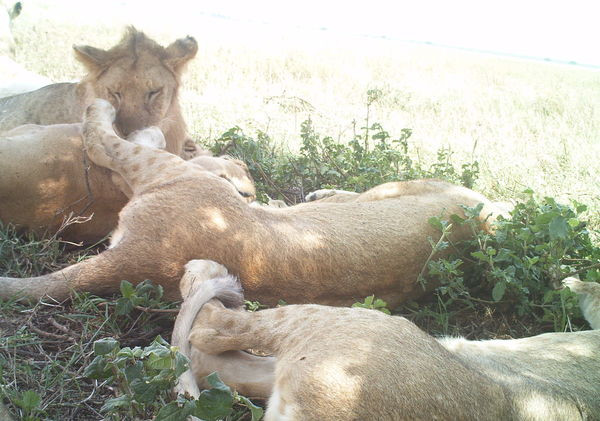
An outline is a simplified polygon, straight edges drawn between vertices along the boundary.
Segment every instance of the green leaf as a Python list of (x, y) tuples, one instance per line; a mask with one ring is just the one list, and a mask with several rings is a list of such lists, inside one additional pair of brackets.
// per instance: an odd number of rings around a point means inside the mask
[(465, 222), (465, 218), (463, 218), (456, 214), (452, 214), (451, 216), (450, 214), (450, 219), (454, 224), (459, 226)]
[(105, 379), (111, 377), (112, 371), (108, 367), (105, 357), (101, 356), (96, 356), (92, 362), (85, 368), (83, 375), (86, 377), (96, 379)]
[(94, 354), (98, 356), (106, 355), (110, 353), (119, 347), (119, 342), (112, 338), (106, 338), (95, 341), (93, 347), (94, 351)]
[(444, 228), (442, 223), (438, 217), (432, 217), (428, 219), (428, 223), (433, 227), (439, 230), (439, 231), (443, 231), (443, 227)]
[(15, 399), (15, 403), (27, 413), (31, 413), (33, 411), (37, 409), (41, 401), (40, 397), (35, 391), (31, 390), (26, 390), (28, 391), (23, 392), (20, 399)]
[(141, 403), (149, 403), (155, 400), (155, 397), (158, 391), (158, 385), (152, 382), (141, 379), (134, 379), (130, 384), (131, 389), (134, 393), (134, 399)]
[(497, 282), (492, 291), (492, 296), (493, 300), (497, 302), (501, 300), (503, 297), (505, 293), (506, 289), (506, 284), (504, 281), (501, 281)]
[(122, 297), (118, 299), (117, 298), (115, 313), (116, 311), (116, 315), (126, 315), (130, 313), (133, 309), (134, 307), (132, 300), (130, 298)]
[(134, 365), (129, 366), (124, 369), (124, 373), (126, 380), (130, 383), (137, 379), (138, 380), (142, 378), (143, 376), (143, 364), (141, 361), (137, 361)]
[(124, 298), (131, 298), (135, 293), (135, 289), (131, 283), (125, 280), (122, 280), (120, 286), (120, 291), (121, 293)]
[(260, 407), (251, 402), (251, 400), (243, 396), (238, 396), (238, 400), (243, 404), (250, 409), (251, 415), (252, 416), (251, 421), (259, 421), (263, 416), (264, 412), (263, 408)]
[(231, 393), (220, 389), (213, 388), (213, 389), (202, 391), (197, 401), (197, 406), (193, 413), (193, 415), (207, 421), (215, 421), (223, 418), (227, 416), (232, 412), (233, 400)]
[(170, 354), (162, 355), (157, 353), (153, 353), (149, 355), (148, 359), (145, 364), (148, 368), (157, 370), (170, 369), (172, 364), (172, 359)]
[(374, 295), (372, 295), (365, 298), (364, 303), (365, 305), (371, 307), (373, 303), (374, 297)]
[(181, 407), (175, 402), (171, 402), (161, 408), (158, 413), (154, 419), (154, 421), (178, 421), (185, 420), (189, 414), (189, 410), (185, 407)]
[(206, 380), (212, 387), (212, 388), (220, 390), (225, 391), (231, 394), (231, 390), (230, 387), (223, 383), (216, 372), (214, 372), (207, 376), (206, 375)]
[(100, 410), (102, 412), (106, 412), (110, 413), (118, 411), (120, 408), (129, 407), (131, 404), (131, 400), (130, 396), (126, 395), (119, 396), (121, 397), (114, 398), (107, 400)]
[(489, 259), (487, 255), (481, 251), (471, 252), (471, 256), (476, 258), (482, 261), (487, 262)]
[(549, 227), (550, 240), (560, 239), (564, 239), (568, 238), (569, 231), (569, 227), (565, 218), (561, 216), (557, 216), (550, 222)]
[(174, 374), (177, 378), (187, 370), (189, 366), (190, 361), (189, 360), (186, 356), (178, 352), (175, 355), (175, 363)]

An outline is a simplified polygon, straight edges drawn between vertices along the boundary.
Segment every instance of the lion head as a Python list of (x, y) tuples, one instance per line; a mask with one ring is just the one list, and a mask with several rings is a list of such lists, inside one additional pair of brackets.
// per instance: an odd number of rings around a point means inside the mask
[[(131, 26), (121, 41), (115, 46), (107, 50), (86, 46), (74, 46), (76, 58), (86, 67), (88, 73), (82, 80), (80, 86), (86, 90), (86, 95), (107, 100), (117, 109), (115, 124), (118, 131), (125, 137), (137, 130), (151, 126), (157, 126), (164, 132), (167, 139), (167, 151), (180, 154), (184, 139), (181, 132), (185, 127), (178, 104), (177, 96), (181, 75), (187, 63), (196, 55), (198, 48), (196, 40), (191, 37), (180, 39), (165, 48)], [(169, 141), (169, 133), (173, 130), (178, 130), (176, 145)]]
[(232, 184), (247, 203), (253, 202), (256, 198), (256, 193), (254, 181), (246, 164), (237, 159), (224, 155), (219, 157), (205, 156), (199, 156), (188, 161), (202, 167), (207, 171), (211, 172), (228, 181)]

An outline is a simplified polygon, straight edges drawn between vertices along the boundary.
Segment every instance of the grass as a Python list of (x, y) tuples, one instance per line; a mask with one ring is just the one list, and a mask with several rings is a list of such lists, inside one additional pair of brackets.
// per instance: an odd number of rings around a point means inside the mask
[[(391, 133), (399, 133), (402, 128), (412, 128), (415, 154), (427, 157), (443, 146), (452, 148), (456, 162), (479, 160), (482, 170), (477, 189), (493, 198), (513, 199), (528, 187), (539, 193), (562, 200), (575, 199), (588, 205), (597, 226), (600, 207), (600, 161), (594, 158), (600, 155), (600, 96), (593, 94), (600, 89), (600, 72), (589, 69), (510, 59), (424, 46), (417, 46), (389, 40), (341, 36), (325, 31), (304, 31), (211, 18), (189, 8), (185, 17), (159, 22), (150, 6), (142, 16), (118, 14), (118, 3), (111, 6), (112, 18), (98, 22), (108, 10), (92, 10), (74, 2), (64, 2), (58, 5), (42, 0), (30, 0), (15, 23), (17, 59), (29, 68), (58, 81), (77, 79), (82, 72), (70, 53), (71, 44), (85, 43), (107, 48), (119, 40), (124, 24), (133, 22), (164, 44), (188, 34), (197, 37), (200, 47), (197, 59), (189, 66), (182, 98), (183, 110), (191, 132), (197, 140), (209, 142), (236, 124), (251, 135), (259, 129), (291, 149), (299, 147), (300, 123), (310, 116), (318, 132), (344, 139), (351, 137), (355, 120), (358, 127), (364, 123), (367, 90), (381, 90), (381, 96), (371, 109), (371, 120), (379, 122)], [(180, 11), (160, 10), (161, 16), (181, 15)], [(44, 61), (39, 58), (39, 50), (44, 50)]]
[[(217, 19), (187, 11), (181, 18), (162, 22), (153, 15), (133, 17), (120, 13), (116, 2), (106, 10), (92, 10), (71, 0), (55, 4), (42, 0), (29, 0), (14, 27), (18, 62), (57, 81), (78, 79), (82, 70), (71, 55), (71, 44), (87, 44), (108, 48), (120, 38), (124, 24), (133, 23), (164, 44), (191, 33), (201, 45), (197, 58), (189, 67), (180, 101), (191, 132), (197, 141), (210, 145), (225, 131), (236, 125), (251, 136), (263, 131), (284, 150), (297, 151), (302, 143), (301, 125), (309, 116), (316, 131), (346, 142), (364, 125), (368, 92), (378, 92), (369, 109), (369, 121), (381, 123), (394, 137), (404, 128), (413, 129), (408, 148), (414, 162), (431, 165), (439, 148), (450, 148), (452, 164), (479, 161), (479, 177), (474, 188), (495, 199), (508, 200), (525, 197), (522, 192), (529, 186), (540, 196), (551, 196), (564, 203), (571, 199), (587, 204), (590, 227), (600, 228), (600, 141), (600, 96), (600, 73), (586, 69), (487, 56), (378, 39), (343, 37), (324, 31), (300, 31)], [(98, 298), (84, 294), (62, 303), (42, 301), (31, 306), (12, 302), (0, 302), (0, 398), (10, 410), (26, 419), (100, 419), (99, 407), (115, 393), (111, 385), (84, 378), (82, 372), (91, 360), (93, 340), (103, 337), (116, 337), (123, 346), (146, 346), (157, 334), (170, 338), (172, 315), (135, 310), (127, 317), (116, 317), (117, 298)], [(529, 315), (519, 317), (510, 305), (481, 299), (468, 306), (451, 305), (440, 295), (395, 309), (432, 334), (462, 335), (470, 339), (522, 337), (556, 329), (555, 323)], [(23, 237), (6, 227), (0, 229), (0, 273), (6, 276), (31, 276), (54, 271), (97, 250), (67, 251), (58, 241)], [(181, 10), (160, 11), (168, 17)]]

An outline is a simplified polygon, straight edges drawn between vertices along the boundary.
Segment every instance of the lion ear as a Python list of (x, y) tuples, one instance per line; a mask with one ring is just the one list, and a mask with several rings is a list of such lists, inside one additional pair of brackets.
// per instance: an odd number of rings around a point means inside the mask
[(19, 0), (19, 2), (16, 2), (10, 10), (9, 13), (9, 18), (11, 21), (15, 19), (15, 18), (19, 16), (22, 10), (22, 4)]
[(173, 69), (177, 73), (181, 72), (186, 63), (193, 58), (194, 58), (198, 50), (198, 45), (196, 40), (192, 37), (189, 36), (185, 38), (177, 40), (167, 47), (165, 51), (166, 53), (165, 63)]
[(76, 59), (82, 63), (89, 71), (93, 71), (101, 69), (105, 66), (108, 59), (108, 52), (104, 50), (97, 48), (89, 46), (83, 46), (73, 45), (74, 50)]

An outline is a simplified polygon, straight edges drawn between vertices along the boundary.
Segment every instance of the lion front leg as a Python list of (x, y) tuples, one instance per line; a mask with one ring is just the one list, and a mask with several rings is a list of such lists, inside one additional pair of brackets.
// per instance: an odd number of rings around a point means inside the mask
[(83, 139), (86, 151), (90, 159), (97, 165), (108, 168), (117, 172), (122, 173), (124, 169), (123, 165), (127, 158), (121, 150), (126, 146), (127, 142), (116, 135), (112, 125), (116, 115), (114, 107), (107, 101), (100, 99), (96, 99), (86, 110), (83, 125)]
[(151, 137), (153, 129), (147, 129), (139, 133), (142, 139), (137, 139), (135, 144), (120, 138), (115, 132), (112, 125), (115, 115), (115, 111), (111, 104), (104, 100), (96, 99), (86, 110), (83, 125), (83, 137), (88, 156), (96, 164), (110, 169), (120, 174), (133, 192), (133, 195), (152, 186), (166, 182), (186, 172), (190, 171), (190, 167), (179, 157), (162, 150), (146, 146), (158, 144)]

